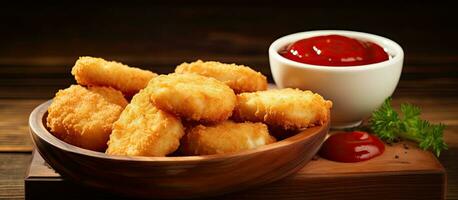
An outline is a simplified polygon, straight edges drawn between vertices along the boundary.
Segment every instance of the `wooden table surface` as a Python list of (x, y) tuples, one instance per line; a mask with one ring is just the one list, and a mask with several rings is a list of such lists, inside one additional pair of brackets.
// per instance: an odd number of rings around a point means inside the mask
[[(68, 6), (64, 5), (46, 6), (42, 3), (26, 7), (22, 4), (0, 6), (0, 21), (4, 28), (0, 33), (0, 199), (24, 199), (24, 175), (31, 158), (33, 145), (28, 133), (28, 115), (34, 107), (52, 97), (58, 89), (67, 87), (74, 82), (69, 71), (78, 56), (93, 55), (124, 62), (129, 65), (147, 68), (159, 73), (170, 73), (178, 63), (199, 59), (216, 60), (249, 65), (265, 74), (272, 80), (268, 65), (267, 48), (274, 39), (287, 34), (305, 30), (324, 29), (342, 29), (363, 31), (386, 36), (400, 43), (405, 52), (405, 62), (400, 82), (393, 96), (394, 105), (398, 108), (401, 102), (410, 102), (423, 108), (422, 117), (432, 122), (446, 124), (445, 139), (450, 148), (441, 154), (439, 160), (446, 167), (448, 178), (447, 199), (458, 199), (458, 53), (456, 36), (458, 32), (454, 7), (445, 3), (390, 2), (383, 8), (377, 4), (367, 9), (363, 3), (352, 5), (345, 2), (331, 1), (324, 5), (313, 3), (305, 7), (292, 4), (277, 6), (277, 2), (256, 3), (242, 6), (231, 1), (223, 1), (222, 5), (207, 5), (209, 1), (198, 1), (194, 3), (178, 2), (178, 7), (161, 0), (158, 6), (139, 2), (132, 4), (114, 3), (108, 6), (104, 3), (90, 3)], [(312, 8), (304, 12), (305, 8)]]

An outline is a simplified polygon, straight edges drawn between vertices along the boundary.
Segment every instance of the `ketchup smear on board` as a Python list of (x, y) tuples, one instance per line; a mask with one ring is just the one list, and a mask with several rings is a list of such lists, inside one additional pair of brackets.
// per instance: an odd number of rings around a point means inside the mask
[(283, 57), (301, 63), (324, 66), (354, 66), (372, 64), (388, 60), (389, 56), (382, 47), (372, 42), (359, 40), (339, 35), (326, 35), (322, 36), (318, 36), (299, 40), (288, 46), (286, 50), (279, 52)]
[(366, 132), (356, 131), (351, 132), (342, 132), (331, 135), (325, 142), (321, 148), (319, 154), (320, 156), (329, 160), (340, 162), (358, 162), (371, 159), (372, 158), (382, 154), (385, 149), (384, 143), (377, 137)]

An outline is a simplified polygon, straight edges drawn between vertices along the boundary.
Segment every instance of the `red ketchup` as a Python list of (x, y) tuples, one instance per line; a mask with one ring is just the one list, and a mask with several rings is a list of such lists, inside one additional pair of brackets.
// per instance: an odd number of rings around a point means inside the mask
[(356, 131), (351, 132), (342, 132), (331, 135), (325, 142), (321, 148), (319, 154), (320, 156), (329, 160), (340, 162), (358, 162), (368, 160), (382, 154), (385, 149), (384, 143), (377, 137), (366, 132)]
[(287, 49), (279, 53), (285, 58), (302, 63), (323, 66), (354, 66), (372, 64), (388, 60), (389, 56), (382, 47), (372, 42), (359, 40), (339, 35), (323, 35), (325, 36), (320, 36), (303, 39), (295, 42), (287, 47)]

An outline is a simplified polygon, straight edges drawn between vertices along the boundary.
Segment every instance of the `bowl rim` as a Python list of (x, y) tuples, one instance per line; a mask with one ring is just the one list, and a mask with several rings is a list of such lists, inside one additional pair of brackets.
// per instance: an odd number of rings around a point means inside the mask
[[(126, 156), (110, 155), (100, 152), (84, 149), (67, 143), (57, 138), (48, 131), (44, 124), (44, 118), (47, 112), (48, 107), (52, 103), (52, 99), (51, 99), (37, 106), (31, 113), (29, 117), (29, 126), (32, 139), (34, 140), (32, 133), (49, 144), (64, 151), (82, 155), (104, 159), (126, 161), (136, 161), (141, 162), (145, 161), (160, 162), (175, 162), (179, 161), (183, 162), (186, 161), (190, 162), (203, 161), (212, 161), (223, 160), (236, 157), (240, 157), (252, 155), (263, 152), (269, 151), (302, 141), (309, 139), (325, 130), (326, 134), (328, 132), (330, 125), (330, 116), (326, 121), (325, 125), (308, 128), (301, 132), (295, 135), (280, 141), (253, 149), (246, 150), (238, 152), (221, 154), (194, 156), (158, 157), (134, 156)], [(34, 141), (35, 147), (37, 143)]]
[[(369, 33), (347, 30), (311, 30), (313, 31), (296, 32), (298, 33), (289, 34), (281, 37), (272, 42), (268, 49), (269, 57), (283, 63), (297, 68), (308, 69), (320, 70), (325, 71), (361, 71), (386, 67), (392, 66), (397, 63), (403, 60), (404, 56), (404, 52), (401, 46), (397, 43), (392, 40), (385, 37)], [(381, 62), (364, 65), (348, 66), (335, 66), (317, 65), (301, 63), (296, 61), (290, 60), (284, 57), (279, 54), (279, 50), (284, 47), (284, 46), (301, 39), (304, 39), (310, 37), (322, 35), (328, 35), (330, 34), (336, 34), (370, 41), (375, 43), (386, 49), (387, 47), (391, 48), (395, 55), (391, 58), (385, 61)]]

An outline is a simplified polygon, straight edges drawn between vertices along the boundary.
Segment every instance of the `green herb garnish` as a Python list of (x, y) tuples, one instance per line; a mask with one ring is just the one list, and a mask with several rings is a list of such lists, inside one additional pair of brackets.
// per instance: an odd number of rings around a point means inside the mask
[(420, 118), (421, 110), (420, 108), (411, 104), (401, 104), (401, 110), (402, 116), (399, 115), (393, 108), (391, 104), (391, 97), (385, 100), (382, 106), (372, 113), (372, 117), (370, 121), (370, 125), (374, 134), (378, 135), (383, 141), (392, 142), (398, 138), (401, 138), (417, 142), (422, 150), (432, 150), (438, 157), (441, 151), (447, 149), (447, 146), (443, 139), (443, 131), (445, 127), (443, 124), (432, 124), (429, 122)]

